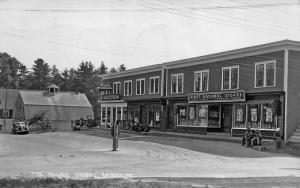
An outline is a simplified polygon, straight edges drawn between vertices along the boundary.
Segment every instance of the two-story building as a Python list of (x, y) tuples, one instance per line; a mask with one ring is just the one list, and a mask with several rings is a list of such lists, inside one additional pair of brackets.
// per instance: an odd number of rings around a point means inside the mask
[(288, 139), (298, 127), (300, 122), (300, 87), (299, 83), (300, 77), (300, 42), (285, 40), (276, 42), (229, 51), (154, 65), (106, 75), (103, 77), (104, 83), (111, 87), (109, 91), (118, 96), (109, 100), (99, 102), (103, 104), (102, 111), (103, 123), (112, 122), (119, 119), (131, 120), (136, 119), (143, 124), (166, 130), (193, 132), (211, 131), (228, 132), (235, 136), (242, 135), (247, 126), (253, 129), (259, 128), (265, 137), (271, 137), (276, 129), (280, 127), (284, 140)]

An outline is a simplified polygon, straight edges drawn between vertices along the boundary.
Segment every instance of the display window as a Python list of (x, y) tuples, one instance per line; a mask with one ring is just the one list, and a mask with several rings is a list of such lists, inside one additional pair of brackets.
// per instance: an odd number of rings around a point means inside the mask
[(236, 104), (235, 107), (235, 127), (240, 128), (245, 128), (246, 126), (246, 104)]
[(276, 116), (273, 105), (272, 103), (266, 103), (262, 104), (263, 108), (262, 113), (263, 111), (262, 115), (263, 119), (261, 125), (262, 129), (275, 129), (276, 127)]
[(191, 105), (193, 106), (189, 106), (188, 109), (188, 125), (197, 126), (197, 117), (196, 113), (197, 115), (197, 110), (196, 105)]
[(202, 127), (207, 127), (208, 125), (208, 105), (199, 105), (198, 110), (198, 125)]
[(267, 101), (255, 102), (251, 101), (250, 104), (235, 104), (234, 109), (234, 116), (235, 120), (234, 123), (233, 128), (244, 128), (248, 127), (254, 129), (258, 128), (261, 129), (269, 129), (273, 130), (277, 128), (277, 116), (276, 112), (277, 110), (277, 106), (272, 102)]

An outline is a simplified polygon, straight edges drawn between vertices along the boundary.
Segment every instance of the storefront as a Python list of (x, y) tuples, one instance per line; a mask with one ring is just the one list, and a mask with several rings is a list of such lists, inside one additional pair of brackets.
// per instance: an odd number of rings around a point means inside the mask
[(193, 94), (189, 95), (186, 102), (183, 100), (172, 103), (173, 109), (173, 124), (175, 125), (175, 129), (194, 132), (198, 132), (204, 129), (210, 132), (225, 132), (230, 133), (234, 136), (241, 136), (247, 128), (255, 129), (259, 128), (265, 137), (270, 137), (277, 128), (282, 126), (283, 117), (281, 113), (281, 106), (283, 99), (283, 95), (279, 94), (245, 94), (245, 91), (241, 90), (238, 91), (212, 92)]
[(129, 121), (133, 121), (141, 123), (144, 126), (148, 126), (152, 128), (156, 128), (160, 129), (161, 128), (162, 118), (162, 105), (160, 100), (156, 101), (148, 102), (128, 102), (128, 115), (127, 117)]

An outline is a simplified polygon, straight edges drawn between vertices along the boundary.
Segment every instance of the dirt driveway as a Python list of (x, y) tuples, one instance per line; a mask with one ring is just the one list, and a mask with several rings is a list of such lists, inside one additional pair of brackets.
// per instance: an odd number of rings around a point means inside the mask
[[(287, 154), (274, 155), (270, 154), (262, 154), (261, 156), (249, 157), (243, 156), (239, 157), (213, 154), (209, 152), (196, 151), (179, 147), (157, 143), (124, 139), (119, 141), (120, 149), (116, 152), (111, 151), (112, 143), (111, 139), (80, 134), (72, 132), (55, 132), (51, 133), (20, 135), (0, 134), (0, 177), (26, 175), (59, 175), (63, 176), (77, 178), (79, 174), (105, 175), (139, 177), (219, 177), (223, 178), (232, 177), (265, 177), (288, 176), (296, 176), (300, 177), (300, 158), (294, 157)], [(215, 146), (216, 150), (221, 146), (213, 145), (209, 145), (211, 151)]]

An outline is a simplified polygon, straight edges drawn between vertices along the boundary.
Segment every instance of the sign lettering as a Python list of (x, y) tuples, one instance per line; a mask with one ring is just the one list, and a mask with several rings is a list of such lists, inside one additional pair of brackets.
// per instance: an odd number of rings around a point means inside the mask
[(223, 102), (234, 102), (245, 101), (245, 92), (243, 91), (229, 91), (227, 92), (215, 92), (205, 93), (193, 94), (188, 96), (188, 102), (191, 103), (204, 103)]

